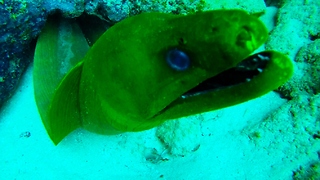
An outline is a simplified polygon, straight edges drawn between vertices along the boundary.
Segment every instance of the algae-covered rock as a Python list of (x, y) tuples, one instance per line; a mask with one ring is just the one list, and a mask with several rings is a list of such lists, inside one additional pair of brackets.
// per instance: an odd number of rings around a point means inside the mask
[(195, 117), (180, 119), (181, 120), (168, 121), (164, 123), (160, 126), (157, 128), (156, 135), (161, 142), (162, 142), (166, 149), (168, 149), (169, 154), (176, 156), (185, 156), (192, 152), (196, 151), (200, 146), (201, 134), (201, 129), (199, 121), (199, 120), (196, 115)]
[(266, 5), (264, 1), (262, 0), (222, 0), (224, 1), (218, 0), (208, 0), (206, 1), (209, 7), (213, 9), (242, 9), (247, 11), (250, 13), (257, 13), (264, 12), (266, 8)]
[(312, 39), (320, 32), (320, 11), (319, 4), (320, 6), (320, 1), (310, 1), (297, 0), (293, 1), (287, 1), (279, 10), (275, 29), (271, 32), (269, 40), (266, 43), (266, 49), (275, 49), (285, 53), (289, 55), (293, 60), (301, 47), (307, 43), (311, 43)]
[[(320, 179), (320, 161), (316, 161), (312, 163), (308, 163), (307, 165), (299, 167), (298, 170), (294, 171), (293, 179), (296, 180), (316, 180)], [(320, 153), (319, 151), (319, 155), (320, 157)]]
[(300, 49), (295, 59), (296, 69), (294, 74), (292, 78), (280, 88), (280, 91), (284, 92), (285, 96), (292, 98), (297, 97), (301, 94), (307, 94), (312, 95), (320, 93), (320, 78), (319, 80), (320, 74), (320, 38), (311, 43), (304, 46)]
[(41, 8), (42, 4), (41, 3), (37, 4), (33, 2), (27, 1), (0, 1), (0, 12), (1, 16), (0, 21), (0, 106), (12, 95), (18, 83), (21, 76), (25, 69), (32, 60), (34, 48), (34, 45), (32, 45), (31, 40), (39, 34), (41, 29), (45, 22), (46, 12)]
[(319, 161), (320, 139), (320, 94), (311, 97), (308, 95), (301, 95), (295, 98), (283, 105), (276, 111), (271, 114), (263, 121), (255, 125), (248, 126), (243, 130), (243, 134), (248, 137), (255, 146), (255, 148), (267, 154), (266, 159), (269, 159), (268, 164), (273, 167), (272, 171), (280, 177), (292, 171), (292, 169), (297, 169), (301, 164), (305, 164), (310, 162)]

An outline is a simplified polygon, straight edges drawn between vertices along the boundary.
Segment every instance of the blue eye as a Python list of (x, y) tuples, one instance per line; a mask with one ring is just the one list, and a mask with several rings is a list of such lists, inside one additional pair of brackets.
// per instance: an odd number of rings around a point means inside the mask
[(190, 60), (188, 56), (185, 52), (182, 51), (177, 49), (169, 50), (166, 56), (166, 60), (170, 67), (175, 70), (179, 71), (183, 71), (187, 69), (189, 69), (188, 68), (190, 64)]

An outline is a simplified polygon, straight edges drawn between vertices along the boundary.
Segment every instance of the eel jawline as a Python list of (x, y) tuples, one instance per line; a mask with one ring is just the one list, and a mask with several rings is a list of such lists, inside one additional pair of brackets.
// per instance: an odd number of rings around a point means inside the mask
[(222, 72), (221, 73), (202, 82), (195, 87), (189, 90), (185, 93), (181, 95), (181, 98), (187, 98), (193, 96), (199, 95), (205, 93), (215, 90), (217, 90), (229, 87), (243, 83), (251, 81), (251, 79), (263, 72), (269, 61), (271, 56), (270, 52), (262, 52), (251, 55), (239, 63), (234, 67)]

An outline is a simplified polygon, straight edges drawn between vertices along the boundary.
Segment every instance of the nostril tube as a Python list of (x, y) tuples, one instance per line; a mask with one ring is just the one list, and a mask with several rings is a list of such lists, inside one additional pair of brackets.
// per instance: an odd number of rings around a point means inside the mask
[(254, 39), (252, 34), (248, 28), (244, 27), (243, 28), (239, 33), (236, 39), (236, 45), (240, 46), (241, 47), (249, 49), (250, 51), (254, 51), (257, 47), (256, 46), (256, 40)]

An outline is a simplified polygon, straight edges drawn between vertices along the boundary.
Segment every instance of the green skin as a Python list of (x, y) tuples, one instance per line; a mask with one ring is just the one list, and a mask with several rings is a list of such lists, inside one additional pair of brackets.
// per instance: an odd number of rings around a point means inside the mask
[[(38, 39), (35, 56), (34, 71), (35, 94), (38, 107), (41, 117), (51, 139), (56, 145), (66, 136), (75, 129), (82, 127), (90, 131), (102, 134), (113, 134), (146, 130), (157, 126), (167, 120), (174, 119), (217, 109), (241, 103), (260, 96), (278, 87), (291, 77), (293, 70), (292, 63), (286, 56), (274, 51), (270, 52), (270, 61), (264, 71), (248, 82), (183, 99), (181, 95), (196, 86), (203, 81), (235, 66), (265, 42), (268, 36), (268, 32), (262, 22), (254, 15), (250, 15), (240, 10), (220, 10), (197, 13), (190, 15), (175, 15), (159, 13), (146, 13), (125, 19), (106, 31), (94, 44), (82, 59), (83, 55), (75, 55), (71, 61), (72, 68), (66, 75), (57, 73), (57, 68), (51, 72), (43, 70), (48, 66), (59, 67), (59, 45), (54, 39), (58, 37), (56, 24), (48, 24)], [(191, 61), (191, 65), (186, 71), (177, 71), (171, 68), (165, 61), (166, 53), (173, 48), (177, 48), (187, 53)], [(81, 33), (74, 33), (73, 43), (71, 50), (74, 55), (84, 38), (80, 39)], [(49, 80), (57, 76), (53, 83)], [(49, 65), (47, 58), (51, 59)]]

